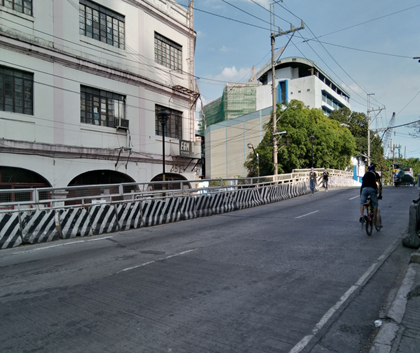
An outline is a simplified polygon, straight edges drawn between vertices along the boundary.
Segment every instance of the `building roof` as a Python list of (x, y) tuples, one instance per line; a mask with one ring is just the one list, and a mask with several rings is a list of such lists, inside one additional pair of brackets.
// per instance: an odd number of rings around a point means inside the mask
[[(275, 70), (280, 69), (286, 67), (298, 68), (300, 73), (302, 72), (306, 72), (313, 68), (339, 89), (342, 92), (350, 98), (350, 94), (339, 84), (326, 72), (315, 62), (311, 60), (305, 58), (297, 57), (290, 57), (286, 58), (283, 58), (275, 62)], [(256, 77), (257, 80), (262, 81), (266, 78), (268, 73), (271, 72), (272, 66), (270, 61), (261, 69), (257, 72)], [(307, 74), (303, 74), (301, 77), (308, 76)]]

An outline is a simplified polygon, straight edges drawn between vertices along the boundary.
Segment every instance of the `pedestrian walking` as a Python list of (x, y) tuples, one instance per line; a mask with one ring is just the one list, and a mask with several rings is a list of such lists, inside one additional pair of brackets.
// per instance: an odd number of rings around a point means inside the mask
[(327, 168), (324, 168), (324, 169), (322, 177), (323, 186), (326, 190), (327, 192), (328, 190), (328, 186), (329, 174), (327, 170)]
[(313, 167), (311, 170), (309, 174), (309, 185), (312, 192), (312, 196), (314, 194), (316, 181), (316, 174)]

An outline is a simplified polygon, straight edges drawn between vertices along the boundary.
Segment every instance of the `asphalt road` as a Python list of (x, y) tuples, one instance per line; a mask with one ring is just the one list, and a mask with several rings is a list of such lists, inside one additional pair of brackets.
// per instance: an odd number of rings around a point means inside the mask
[(4, 250), (0, 252), (0, 352), (174, 352), (241, 352), (263, 353), (268, 352), (341, 352), (367, 352), (376, 330), (373, 323), (383, 312), (407, 265), (412, 250), (402, 247), (401, 237), (408, 224), (409, 203), (419, 195), (416, 187), (386, 187), (380, 204), (384, 228), (368, 237), (359, 224), (358, 189), (335, 189), (263, 206), (210, 217), (118, 233)]

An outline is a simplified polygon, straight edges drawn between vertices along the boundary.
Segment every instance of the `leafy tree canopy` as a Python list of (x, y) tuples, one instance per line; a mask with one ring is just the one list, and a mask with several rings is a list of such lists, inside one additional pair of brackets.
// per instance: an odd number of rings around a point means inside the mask
[[(285, 110), (283, 105), (277, 105), (277, 117), (281, 117), (277, 124), (277, 131), (288, 131), (279, 142), (278, 165), (278, 173), (287, 173), (295, 169), (310, 168), (312, 164), (312, 152), (313, 154), (313, 166), (340, 169), (345, 169), (350, 163), (350, 157), (355, 154), (356, 142), (349, 128), (342, 124), (347, 118), (347, 112), (340, 112), (339, 119), (332, 119), (328, 117), (319, 109), (305, 107), (301, 101), (292, 100)], [(260, 166), (260, 175), (273, 175), (273, 141), (272, 120), (264, 127), (266, 132), (262, 141), (256, 150), (259, 154)], [(254, 154), (250, 153), (245, 163), (250, 175), (256, 176), (256, 158)], [(284, 146), (286, 136), (289, 141), (289, 146)], [(310, 136), (315, 136), (312, 146)]]
[[(329, 117), (347, 125), (356, 142), (355, 156), (365, 160), (365, 157), (360, 157), (363, 155), (368, 156), (368, 118), (364, 113), (352, 112), (346, 107), (344, 107), (331, 113)], [(388, 171), (388, 165), (383, 156), (384, 152), (381, 138), (372, 131), (370, 134), (371, 141), (370, 152), (371, 162), (375, 164), (377, 171)]]

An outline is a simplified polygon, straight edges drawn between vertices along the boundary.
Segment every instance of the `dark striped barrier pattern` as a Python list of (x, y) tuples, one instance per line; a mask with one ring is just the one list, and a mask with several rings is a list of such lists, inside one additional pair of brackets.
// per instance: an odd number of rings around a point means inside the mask
[(163, 199), (151, 199), (123, 202), (116, 204), (96, 204), (89, 207), (82, 207), (53, 210), (39, 210), (9, 213), (0, 213), (0, 249), (16, 247), (25, 244), (32, 244), (46, 242), (55, 240), (96, 235), (145, 227), (219, 214), (275, 202), (302, 195), (310, 192), (307, 182), (300, 182), (292, 184), (289, 183), (256, 187), (240, 188), (221, 192), (182, 196)]

